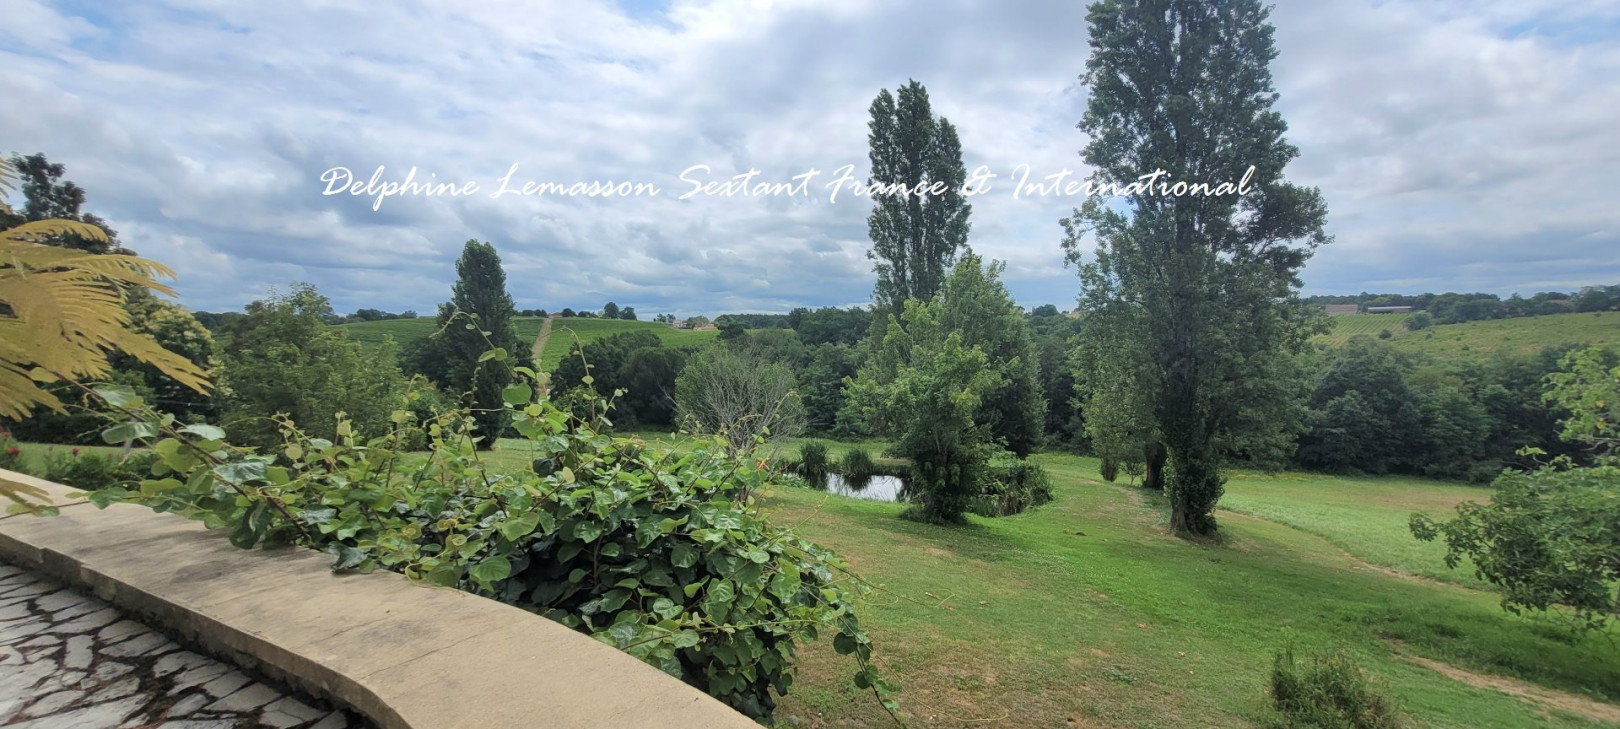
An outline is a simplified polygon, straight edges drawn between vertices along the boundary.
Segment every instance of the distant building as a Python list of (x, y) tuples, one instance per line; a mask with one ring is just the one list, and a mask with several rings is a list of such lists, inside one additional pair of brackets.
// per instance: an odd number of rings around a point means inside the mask
[(1361, 310), (1358, 304), (1328, 304), (1326, 307), (1327, 314), (1331, 316), (1357, 314)]
[(1405, 313), (1411, 313), (1415, 308), (1411, 306), (1379, 306), (1377, 307), (1368, 307), (1366, 311), (1370, 314), (1382, 314)]

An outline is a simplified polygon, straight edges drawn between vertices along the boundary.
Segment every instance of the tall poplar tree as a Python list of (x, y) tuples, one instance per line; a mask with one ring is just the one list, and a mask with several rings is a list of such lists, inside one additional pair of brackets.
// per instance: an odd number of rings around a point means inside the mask
[[(474, 409), (481, 440), (479, 448), (491, 448), (507, 425), (500, 392), (514, 380), (513, 366), (530, 364), (530, 345), (519, 340), (513, 327), (514, 303), (506, 288), (506, 279), (498, 254), (491, 244), (469, 239), (456, 265), (458, 279), (454, 285), (451, 301), (441, 305), (438, 314), (440, 351), (446, 360), (447, 383), (452, 391), (462, 396), (464, 404)], [(484, 353), (495, 348), (505, 349), (505, 358), (483, 358)]]
[[(1288, 184), (1282, 170), (1299, 152), (1282, 137), (1287, 127), (1279, 112), (1268, 64), (1277, 56), (1267, 10), (1256, 0), (1102, 0), (1089, 7), (1091, 53), (1083, 78), (1092, 92), (1081, 127), (1092, 139), (1082, 153), (1097, 182), (1124, 186), (1162, 169), (1161, 183), (1235, 183), (1247, 177), (1247, 193), (1164, 195), (1161, 188), (1127, 190), (1123, 209), (1106, 207), (1094, 198), (1064, 222), (1069, 257), (1080, 263), (1082, 239), (1094, 234), (1096, 253), (1081, 266), (1083, 308), (1105, 326), (1110, 321), (1140, 322), (1143, 367), (1155, 377), (1149, 392), (1154, 426), (1169, 454), (1172, 527), (1183, 534), (1210, 535), (1218, 528), (1212, 513), (1224, 487), (1220, 461), (1228, 452), (1279, 439), (1264, 428), (1294, 427), (1286, 413), (1297, 410), (1298, 389), (1287, 369), (1316, 326), (1298, 296), (1300, 269), (1316, 247), (1331, 242), (1323, 227), (1327, 211), (1319, 190)], [(1137, 315), (1121, 318), (1116, 307), (1131, 307)]]
[(942, 182), (941, 194), (876, 196), (868, 223), (873, 246), (868, 253), (878, 276), (874, 294), (879, 305), (899, 317), (907, 300), (927, 302), (939, 291), (958, 251), (966, 246), (971, 208), (961, 193), (966, 175), (957, 133), (950, 121), (933, 115), (926, 88), (913, 79), (899, 89), (897, 97), (884, 88), (870, 106), (869, 149), (872, 183), (903, 185), (912, 190)]

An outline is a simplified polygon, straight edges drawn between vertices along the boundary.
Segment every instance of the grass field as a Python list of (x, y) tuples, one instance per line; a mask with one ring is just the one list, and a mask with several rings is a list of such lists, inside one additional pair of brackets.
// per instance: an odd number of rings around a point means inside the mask
[(1390, 342), (1404, 350), (1429, 354), (1439, 359), (1485, 357), (1499, 350), (1520, 354), (1535, 353), (1548, 346), (1570, 343), (1605, 345), (1620, 345), (1620, 312), (1598, 312), (1594, 313), (1573, 313), (1438, 325), (1414, 332), (1406, 329), (1407, 314), (1362, 314), (1331, 317), (1335, 328), (1331, 334), (1320, 336), (1317, 340), (1338, 346), (1357, 334), (1377, 336), (1381, 330), (1388, 329), (1392, 335)]
[[(1421, 727), (1589, 727), (1603, 724), (1461, 682), (1403, 659), (1394, 648), (1475, 672), (1508, 676), (1590, 696), (1620, 700), (1620, 651), (1604, 636), (1571, 637), (1552, 626), (1503, 613), (1494, 594), (1393, 575), (1348, 557), (1339, 545), (1301, 528), (1225, 511), (1221, 517), (1226, 540), (1219, 546), (1193, 544), (1166, 534), (1163, 506), (1139, 489), (1097, 482), (1095, 460), (1047, 454), (1039, 457), (1054, 478), (1056, 501), (1016, 517), (973, 520), (969, 527), (935, 527), (898, 519), (900, 505), (859, 501), (802, 489), (778, 488), (766, 501), (773, 518), (842, 553), (864, 577), (883, 587), (864, 611), (863, 623), (873, 635), (881, 666), (905, 689), (900, 699), (912, 727), (1161, 727), (1251, 726), (1267, 716), (1266, 679), (1273, 652), (1291, 639), (1302, 652), (1331, 650), (1341, 644), (1392, 691)], [(1353, 545), (1363, 538), (1381, 541), (1352, 550), (1373, 559), (1403, 562), (1404, 516), (1412, 510), (1440, 510), (1479, 491), (1427, 483), (1389, 484), (1359, 513), (1339, 479), (1307, 477), (1284, 492), (1244, 476), (1233, 481), (1233, 503), (1247, 509), (1281, 508), (1302, 525)], [(778, 714), (809, 727), (891, 725), (872, 700), (848, 684), (849, 663), (820, 642), (804, 650), (802, 674)], [(1309, 516), (1317, 503), (1334, 518), (1316, 525)]]
[(658, 322), (583, 318), (555, 318), (552, 323), (552, 328), (540, 361), (543, 371), (552, 371), (561, 360), (571, 352), (575, 339), (582, 343), (589, 343), (615, 334), (643, 329), (654, 332), (668, 346), (698, 345), (714, 340), (718, 335), (718, 330), (705, 330), (699, 331), (678, 329)]
[[(584, 344), (618, 333), (643, 329), (655, 332), (667, 346), (697, 345), (712, 340), (719, 334), (716, 330), (697, 331), (676, 329), (665, 324), (655, 322), (582, 318), (556, 318), (539, 362), (543, 371), (551, 371), (570, 351), (576, 336)], [(400, 348), (410, 341), (428, 337), (437, 330), (436, 319), (430, 318), (406, 319), (343, 324), (336, 327), (350, 339), (371, 346), (379, 345), (390, 335)], [(532, 344), (541, 332), (545, 320), (537, 317), (515, 317), (514, 324), (519, 340)]]
[[(437, 320), (432, 317), (422, 318), (350, 323), (335, 326), (350, 340), (373, 346), (381, 344), (385, 337), (392, 337), (398, 347), (403, 347), (407, 342), (428, 337), (438, 329)], [(544, 319), (536, 317), (514, 317), (514, 327), (519, 338), (526, 342), (531, 342), (538, 336)]]
[(1406, 331), (1405, 322), (1412, 315), (1408, 314), (1355, 314), (1329, 317), (1334, 326), (1332, 333), (1319, 336), (1318, 340), (1340, 346), (1353, 336), (1360, 335), (1376, 336), (1384, 329), (1390, 330), (1392, 335)]

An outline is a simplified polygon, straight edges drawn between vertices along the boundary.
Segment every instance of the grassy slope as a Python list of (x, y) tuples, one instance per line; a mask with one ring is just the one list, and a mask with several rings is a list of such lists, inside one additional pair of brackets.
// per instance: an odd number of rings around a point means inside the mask
[(1535, 353), (1547, 346), (1569, 343), (1608, 345), (1620, 344), (1620, 312), (1576, 313), (1472, 322), (1437, 326), (1415, 332), (1408, 331), (1404, 325), (1407, 315), (1356, 315), (1332, 317), (1335, 328), (1331, 334), (1320, 337), (1319, 341), (1340, 345), (1356, 334), (1375, 336), (1384, 328), (1392, 332), (1391, 342), (1402, 349), (1430, 354), (1442, 359), (1471, 356), (1483, 357), (1501, 349), (1520, 354)]
[[(438, 326), (435, 317), (351, 323), (336, 326), (351, 340), (368, 345), (380, 345), (386, 336), (390, 336), (394, 339), (396, 346), (403, 347), (407, 342), (427, 337), (434, 333)], [(537, 317), (515, 317), (513, 321), (519, 339), (525, 342), (531, 342), (538, 336), (543, 320)]]
[[(1298, 529), (1229, 512), (1222, 518), (1228, 541), (1222, 546), (1194, 545), (1165, 534), (1163, 513), (1151, 496), (1125, 486), (1099, 484), (1091, 459), (1052, 455), (1040, 457), (1054, 477), (1058, 500), (1030, 513), (951, 529), (897, 519), (899, 505), (867, 502), (798, 489), (778, 489), (766, 503), (774, 518), (843, 553), (861, 574), (884, 587), (863, 613), (887, 672), (906, 688), (902, 700), (913, 726), (1069, 726), (1183, 727), (1249, 725), (1265, 713), (1264, 685), (1273, 651), (1291, 637), (1303, 651), (1328, 650), (1341, 642), (1393, 690), (1423, 727), (1573, 727), (1593, 724), (1540, 710), (1499, 693), (1467, 686), (1395, 658), (1384, 639), (1404, 640), (1407, 650), (1482, 672), (1502, 673), (1569, 690), (1620, 699), (1620, 652), (1602, 638), (1568, 639), (1553, 629), (1504, 614), (1492, 594), (1408, 579), (1357, 567), (1337, 546)], [(812, 726), (885, 726), (886, 719), (872, 701), (847, 684), (851, 666), (822, 642), (805, 648), (802, 675), (780, 712)], [(1413, 503), (1369, 510), (1369, 522), (1452, 501), (1458, 494), (1412, 484)], [(1288, 499), (1307, 502), (1324, 498), (1337, 483), (1290, 492)], [(1262, 502), (1260, 490), (1237, 483), (1233, 492)]]
[(1221, 504), (1223, 508), (1285, 524), (1322, 537), (1360, 559), (1405, 573), (1481, 588), (1486, 586), (1474, 577), (1470, 568), (1448, 569), (1443, 562), (1444, 548), (1438, 543), (1419, 542), (1411, 537), (1407, 524), (1411, 513), (1422, 512), (1438, 518), (1451, 515), (1455, 506), (1464, 501), (1489, 501), (1490, 488), (1404, 477), (1339, 477), (1317, 474), (1287, 473), (1269, 474), (1236, 472), (1231, 474)]

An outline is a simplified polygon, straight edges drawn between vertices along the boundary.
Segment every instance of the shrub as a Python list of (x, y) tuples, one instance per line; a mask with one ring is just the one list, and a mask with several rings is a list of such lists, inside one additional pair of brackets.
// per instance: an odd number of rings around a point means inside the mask
[(1433, 325), (1433, 318), (1429, 313), (1420, 311), (1413, 314), (1406, 320), (1405, 325), (1409, 331), (1417, 331), (1426, 329)]
[(830, 472), (828, 450), (826, 444), (818, 440), (811, 440), (801, 445), (798, 472), (809, 480), (820, 480)]
[(841, 473), (844, 477), (853, 481), (861, 481), (868, 480), (877, 473), (877, 466), (870, 454), (862, 448), (852, 448), (845, 453), (841, 465)]
[[(411, 455), (401, 448), (403, 428), (362, 443), (349, 422), (340, 420), (334, 440), (309, 437), (284, 417), (277, 420), (285, 442), (268, 453), (226, 445), (222, 429), (202, 424), (176, 429), (150, 410), (122, 412), (143, 418), (117, 427), (151, 435), (160, 460), (137, 489), (113, 487), (91, 493), (94, 503), (134, 502), (197, 519), (210, 527), (231, 529), (231, 542), (240, 548), (291, 542), (330, 553), (336, 570), (392, 569), (414, 579), (465, 590), (548, 616), (678, 677), (750, 716), (767, 721), (793, 681), (798, 643), (830, 633), (835, 651), (856, 658), (856, 686), (871, 691), (893, 712), (892, 687), (870, 664), (871, 641), (860, 628), (852, 603), (866, 589), (835, 554), (763, 519), (751, 495), (771, 473), (741, 458), (717, 437), (674, 459), (642, 447), (639, 442), (608, 436), (536, 395), (530, 383), (516, 383), (503, 392), (508, 417), (534, 457), (533, 467), (515, 472), (493, 469), (473, 450), (475, 428), (466, 410), (451, 410), (429, 423), (430, 451)], [(98, 391), (116, 407), (134, 400), (132, 393), (109, 388)]]
[(17, 472), (26, 472), (23, 455), (17, 442), (7, 433), (0, 431), (0, 468)]
[(1105, 457), (1101, 459), (1100, 474), (1105, 481), (1112, 482), (1116, 481), (1119, 470), (1119, 463), (1116, 459), (1109, 457)]
[(1393, 334), (1389, 329), (1383, 329), (1378, 333), (1378, 338), (1386, 340), (1392, 338)]
[(1295, 660), (1291, 645), (1276, 653), (1271, 678), (1272, 703), (1285, 720), (1278, 725), (1292, 728), (1347, 729), (1398, 729), (1403, 723), (1395, 703), (1373, 684), (1341, 648), (1335, 654), (1314, 656), (1307, 666), (1299, 666)]
[(1029, 508), (1047, 503), (1053, 499), (1049, 480), (1041, 467), (1022, 459), (1006, 454), (992, 460), (983, 473), (981, 492), (972, 502), (970, 509), (973, 513), (988, 517), (1005, 516), (1020, 513)]
[(87, 491), (93, 491), (115, 487), (136, 484), (147, 477), (156, 458), (152, 453), (133, 453), (122, 458), (109, 453), (96, 453), (73, 448), (65, 451), (53, 450), (47, 453), (43, 460), (40, 476), (44, 479)]

